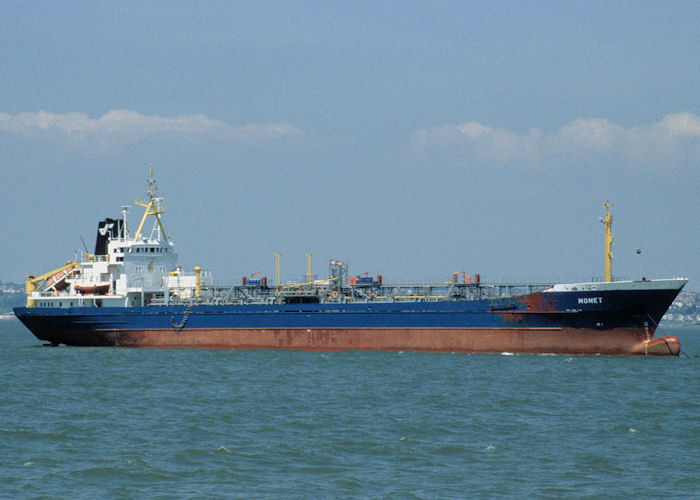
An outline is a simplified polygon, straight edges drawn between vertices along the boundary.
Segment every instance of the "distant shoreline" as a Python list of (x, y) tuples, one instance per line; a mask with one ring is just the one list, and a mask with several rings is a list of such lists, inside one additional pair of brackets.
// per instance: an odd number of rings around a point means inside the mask
[(662, 321), (660, 324), (660, 328), (695, 328), (700, 329), (700, 324), (692, 322), (668, 321)]

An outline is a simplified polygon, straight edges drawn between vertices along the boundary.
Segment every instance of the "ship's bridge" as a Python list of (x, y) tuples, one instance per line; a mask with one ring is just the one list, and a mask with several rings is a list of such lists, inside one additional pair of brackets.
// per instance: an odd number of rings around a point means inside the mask
[(143, 284), (150, 284), (150, 286), (160, 286), (164, 277), (176, 269), (177, 261), (177, 255), (174, 250), (174, 245), (169, 241), (144, 238), (138, 241), (130, 240), (115, 240), (110, 242), (110, 263), (118, 264), (127, 279), (126, 287), (133, 287), (138, 279)]
[(146, 239), (139, 241), (121, 239), (110, 241), (109, 246), (110, 263), (132, 262), (155, 261), (169, 263), (174, 267), (177, 257), (172, 242), (162, 240)]

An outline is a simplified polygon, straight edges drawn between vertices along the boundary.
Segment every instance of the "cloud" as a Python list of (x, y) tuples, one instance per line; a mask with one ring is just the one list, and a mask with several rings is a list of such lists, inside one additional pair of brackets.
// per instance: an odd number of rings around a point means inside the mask
[(416, 131), (412, 139), (412, 148), (415, 153), (439, 150), (461, 153), (467, 157), (502, 164), (524, 164), (535, 165), (554, 161), (561, 162), (562, 154), (572, 162), (596, 160), (606, 156), (634, 164), (651, 164), (666, 165), (670, 163), (697, 165), (700, 154), (700, 117), (690, 112), (665, 115), (659, 122), (650, 125), (626, 128), (600, 118), (579, 118), (563, 126), (553, 133), (547, 134), (535, 128), (524, 134), (501, 128), (493, 128), (477, 122), (469, 122), (459, 125), (440, 125)]
[(157, 115), (146, 115), (130, 110), (113, 110), (98, 118), (91, 118), (82, 113), (67, 113), (57, 114), (44, 111), (33, 113), (21, 113), (14, 115), (0, 112), (0, 132), (20, 134), (29, 138), (40, 137), (45, 134), (56, 134), (80, 142), (88, 141), (107, 142), (111, 140), (135, 140), (154, 135), (181, 135), (236, 142), (262, 142), (300, 134), (301, 130), (287, 123), (274, 123), (252, 124), (237, 127), (201, 114), (195, 115), (186, 115), (168, 118)]
[(538, 153), (537, 144), (541, 137), (541, 132), (535, 129), (531, 130), (529, 134), (521, 135), (503, 128), (494, 128), (483, 125), (477, 122), (469, 122), (457, 126), (443, 125), (420, 130), (414, 134), (413, 143), (414, 150), (420, 150), (436, 148), (450, 148), (456, 146), (470, 146), (478, 155), (491, 158), (501, 162), (505, 162), (520, 158), (536, 161)]

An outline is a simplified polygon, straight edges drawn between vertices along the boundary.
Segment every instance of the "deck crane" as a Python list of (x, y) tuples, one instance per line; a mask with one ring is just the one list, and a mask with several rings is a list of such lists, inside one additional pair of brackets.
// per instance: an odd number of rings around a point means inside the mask
[(35, 307), (35, 300), (30, 299), (31, 293), (37, 290), (42, 286), (49, 283), (54, 277), (52, 285), (55, 285), (64, 280), (69, 275), (71, 270), (79, 268), (79, 264), (74, 261), (69, 261), (63, 266), (38, 276), (29, 275), (26, 277), (25, 288), (27, 295), (27, 307)]

